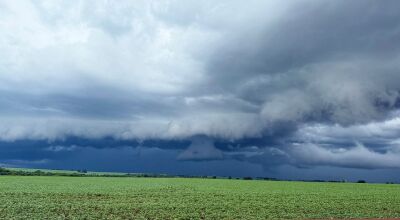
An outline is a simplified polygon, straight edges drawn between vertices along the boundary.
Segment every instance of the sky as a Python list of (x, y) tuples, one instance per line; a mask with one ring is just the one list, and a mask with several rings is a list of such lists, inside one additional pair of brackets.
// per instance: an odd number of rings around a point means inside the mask
[(365, 180), (373, 182), (400, 181), (400, 2), (395, 0), (382, 1), (374, 0), (303, 0), (293, 1), (271, 0), (228, 0), (214, 1), (140, 0), (130, 1), (84, 0), (35, 0), (17, 1), (0, 1), (0, 166), (66, 169), (85, 169), (97, 171), (141, 172), (189, 175), (203, 175), (268, 177), (297, 180)]

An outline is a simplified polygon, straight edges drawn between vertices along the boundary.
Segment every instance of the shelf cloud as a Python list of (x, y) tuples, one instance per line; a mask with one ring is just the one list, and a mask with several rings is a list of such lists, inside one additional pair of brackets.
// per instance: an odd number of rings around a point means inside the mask
[[(51, 153), (78, 152), (79, 144), (70, 143), (73, 138), (93, 140), (113, 139), (116, 143), (129, 141), (160, 141), (160, 153), (172, 148), (182, 150), (173, 157), (179, 161), (243, 161), (260, 165), (267, 169), (283, 165), (298, 167), (332, 166), (336, 167), (373, 169), (400, 168), (399, 134), (400, 78), (400, 18), (398, 1), (387, 1), (383, 4), (373, 0), (338, 1), (324, 2), (314, 0), (288, 1), (152, 1), (42, 1), (2, 1), (0, 5), (0, 137), (2, 151), (14, 141), (49, 142), (39, 149), (47, 149), (46, 157)], [(173, 147), (175, 142), (188, 142), (184, 147)], [(74, 150), (64, 150), (63, 141)], [(36, 162), (51, 158), (30, 158)], [(7, 160), (21, 160), (16, 156)]]

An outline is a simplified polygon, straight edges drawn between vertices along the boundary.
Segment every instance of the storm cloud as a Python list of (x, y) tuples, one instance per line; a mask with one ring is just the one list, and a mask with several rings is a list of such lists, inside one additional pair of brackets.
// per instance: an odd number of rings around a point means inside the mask
[[(1, 148), (13, 148), (12, 143), (20, 141), (44, 142), (39, 148), (45, 152), (42, 157), (30, 158), (38, 161), (50, 158), (50, 152), (70, 154), (83, 147), (125, 149), (120, 147), (156, 147), (161, 153), (172, 149), (181, 151), (174, 156), (178, 162), (191, 160), (214, 163), (218, 161), (243, 161), (261, 166), (268, 170), (284, 165), (307, 169), (311, 167), (333, 167), (365, 169), (400, 169), (400, 116), (398, 112), (400, 105), (400, 18), (398, 1), (320, 1), (312, 0), (290, 1), (122, 1), (44, 1), (1, 1), (0, 6), (0, 133)], [(90, 140), (88, 145), (73, 144), (73, 139)], [(18, 160), (17, 156), (3, 156), (3, 160)], [(94, 140), (111, 140), (114, 144), (106, 141), (106, 146)], [(141, 143), (155, 140), (157, 146)]]

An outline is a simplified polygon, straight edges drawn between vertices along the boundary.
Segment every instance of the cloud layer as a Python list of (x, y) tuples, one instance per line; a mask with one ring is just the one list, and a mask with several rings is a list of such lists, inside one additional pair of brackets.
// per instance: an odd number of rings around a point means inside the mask
[[(231, 158), (261, 164), (266, 167), (287, 164), (297, 167), (320, 166), (333, 166), (359, 168), (400, 168), (399, 134), (400, 50), (400, 15), (398, 11), (400, 4), (396, 1), (388, 1), (384, 4), (371, 0), (322, 2), (313, 0), (289, 1), (181, 1), (121, 1), (117, 3), (108, 1), (2, 1), (0, 5), (0, 141), (7, 142), (23, 140), (55, 142), (73, 137), (92, 139), (112, 138), (116, 140), (160, 140), (167, 141), (192, 140), (192, 144), (177, 157), (182, 160), (222, 160)], [(54, 146), (50, 149), (62, 151), (62, 147)]]

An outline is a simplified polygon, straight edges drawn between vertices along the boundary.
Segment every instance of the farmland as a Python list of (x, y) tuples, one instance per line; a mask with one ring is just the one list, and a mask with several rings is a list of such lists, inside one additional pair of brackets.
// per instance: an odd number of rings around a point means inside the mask
[(183, 178), (86, 177), (44, 176), (0, 176), (0, 219), (173, 219), (277, 219), (367, 218), (400, 217), (400, 185), (394, 184), (323, 183), (271, 181)]

